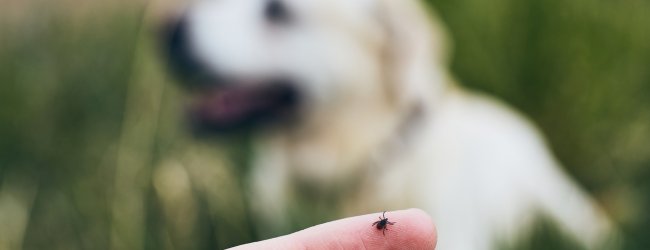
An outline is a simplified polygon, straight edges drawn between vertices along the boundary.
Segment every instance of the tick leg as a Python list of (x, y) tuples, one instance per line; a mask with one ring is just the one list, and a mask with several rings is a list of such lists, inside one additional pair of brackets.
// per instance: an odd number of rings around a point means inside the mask
[(393, 225), (397, 222), (387, 222), (388, 224)]
[(371, 225), (374, 226), (378, 223), (380, 222), (378, 221), (376, 222), (375, 222)]

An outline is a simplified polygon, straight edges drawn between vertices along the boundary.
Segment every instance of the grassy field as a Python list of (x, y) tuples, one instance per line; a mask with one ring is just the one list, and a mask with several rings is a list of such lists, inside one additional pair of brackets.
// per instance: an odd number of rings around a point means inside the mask
[[(146, 21), (147, 5), (142, 3), (92, 3), (68, 0), (61, 3), (11, 0), (0, 3), (0, 249), (188, 249), (221, 248), (254, 240), (236, 175), (240, 168), (229, 167), (247, 159), (228, 156), (233, 148), (221, 142), (194, 141), (183, 129), (179, 91), (165, 73), (157, 55), (153, 24)], [(554, 151), (567, 168), (600, 202), (620, 224), (625, 236), (625, 249), (647, 249), (650, 245), (650, 216), (645, 212), (650, 210), (650, 2), (641, 0), (610, 1), (578, 0), (519, 1), (515, 0), (429, 0), (448, 27), (454, 43), (452, 70), (460, 81), (468, 87), (499, 96), (532, 118), (547, 136)], [(552, 225), (544, 225), (529, 242), (522, 242), (521, 249), (572, 249), (553, 233)]]

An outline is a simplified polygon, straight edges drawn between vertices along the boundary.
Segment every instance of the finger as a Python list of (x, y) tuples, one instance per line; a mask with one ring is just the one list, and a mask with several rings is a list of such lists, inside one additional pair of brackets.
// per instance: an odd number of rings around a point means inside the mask
[(384, 236), (382, 231), (371, 224), (376, 221), (375, 214), (365, 215), (343, 219), (319, 225), (288, 235), (276, 238), (240, 246), (231, 250), (262, 249), (344, 249), (434, 249), (437, 238), (436, 231), (430, 216), (418, 209), (411, 209), (391, 212), (386, 212), (390, 222), (400, 222), (393, 225), (387, 225), (389, 229)]

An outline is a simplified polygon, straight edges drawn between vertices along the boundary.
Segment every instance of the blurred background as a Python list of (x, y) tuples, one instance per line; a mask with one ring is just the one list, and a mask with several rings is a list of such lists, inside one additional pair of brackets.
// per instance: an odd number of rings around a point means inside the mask
[[(180, 92), (161, 63), (156, 45), (156, 23), (150, 23), (151, 1), (1, 0), (0, 5), (0, 249), (208, 249), (229, 247), (256, 239), (242, 193), (240, 175), (247, 160), (244, 140), (196, 140), (183, 128)], [(624, 249), (648, 249), (650, 245), (650, 140), (650, 0), (603, 1), (597, 0), (429, 0), (447, 25), (454, 42), (452, 71), (466, 86), (496, 95), (528, 115), (546, 135), (555, 153), (566, 168), (606, 209), (622, 228), (625, 239)], [(541, 225), (529, 242), (522, 242), (520, 249), (572, 249), (571, 245), (553, 233), (552, 226)]]

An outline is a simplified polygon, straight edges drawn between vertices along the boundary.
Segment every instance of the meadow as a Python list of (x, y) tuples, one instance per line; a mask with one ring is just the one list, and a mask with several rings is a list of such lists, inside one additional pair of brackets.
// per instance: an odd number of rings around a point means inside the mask
[[(188, 133), (183, 122), (182, 90), (176, 86), (161, 60), (157, 26), (148, 16), (152, 4), (146, 0), (101, 2), (70, 0), (60, 1), (0, 1), (0, 249), (219, 249), (256, 240), (242, 189), (247, 153), (245, 138), (198, 140)], [(529, 116), (547, 137), (551, 147), (568, 172), (584, 186), (619, 224), (625, 239), (623, 249), (647, 249), (650, 245), (650, 172), (650, 1), (640, 0), (609, 1), (595, 0), (493, 0), (427, 0), (446, 24), (452, 41), (451, 71), (466, 87), (497, 96)], [(533, 238), (521, 243), (520, 249), (574, 249), (571, 243), (557, 235), (552, 224), (544, 222)]]

